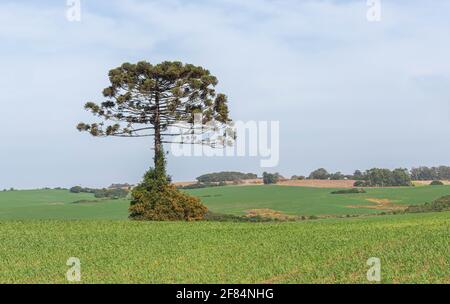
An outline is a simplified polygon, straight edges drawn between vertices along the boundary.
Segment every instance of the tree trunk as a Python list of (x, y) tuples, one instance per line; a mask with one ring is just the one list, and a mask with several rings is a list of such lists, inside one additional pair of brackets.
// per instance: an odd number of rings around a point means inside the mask
[(159, 93), (156, 93), (155, 100), (156, 109), (155, 113), (154, 128), (155, 133), (154, 136), (154, 147), (155, 151), (154, 162), (155, 170), (160, 174), (166, 175), (165, 174), (165, 165), (164, 154), (162, 145), (161, 140), (161, 131), (160, 110), (159, 97)]

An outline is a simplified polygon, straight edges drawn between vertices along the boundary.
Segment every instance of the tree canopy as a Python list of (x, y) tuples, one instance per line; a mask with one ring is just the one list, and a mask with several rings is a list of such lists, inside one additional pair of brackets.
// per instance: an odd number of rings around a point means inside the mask
[[(226, 94), (216, 93), (215, 87), (218, 83), (217, 78), (204, 68), (190, 64), (186, 64), (176, 61), (172, 62), (167, 61), (154, 65), (144, 60), (135, 64), (125, 63), (109, 72), (110, 85), (103, 90), (103, 96), (107, 99), (101, 103), (87, 102), (85, 108), (101, 120), (97, 123), (79, 123), (77, 127), (78, 131), (85, 131), (94, 136), (141, 137), (153, 136), (155, 140), (154, 144), (155, 154), (162, 150), (162, 144), (168, 143), (217, 145), (217, 141), (212, 141), (210, 137), (185, 136), (196, 128), (194, 124), (196, 115), (201, 115), (201, 127), (209, 123), (213, 124), (216, 129), (222, 127), (230, 121)], [(175, 131), (171, 127), (179, 127)]]

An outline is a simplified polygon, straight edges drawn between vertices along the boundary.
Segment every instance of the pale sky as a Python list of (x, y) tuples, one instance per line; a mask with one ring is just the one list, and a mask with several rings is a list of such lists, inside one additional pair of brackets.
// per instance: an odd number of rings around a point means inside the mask
[(177, 60), (207, 67), (219, 80), (218, 91), (228, 95), (233, 120), (280, 121), (280, 166), (269, 169), (261, 168), (258, 157), (211, 158), (168, 156), (168, 170), (175, 180), (190, 180), (207, 172), (227, 170), (261, 173), (265, 170), (277, 171), (286, 176), (306, 174), (319, 167), (346, 173), (374, 167), (410, 167), (422, 165), (450, 165), (450, 18), (450, 1), (381, 0), (381, 22), (368, 22), (366, 0), (339, 1), (259, 0), (159, 0), (155, 1), (123, 0), (81, 0), (81, 22), (69, 22), (66, 18), (66, 0), (18, 1), (0, 0), (0, 54), (1, 110), (0, 188), (26, 188), (82, 185), (101, 187), (117, 182), (137, 183), (152, 162), (151, 139), (93, 138), (74, 129), (78, 122), (93, 119), (82, 107), (86, 101), (103, 101), (101, 91), (108, 85), (107, 72), (125, 62)]

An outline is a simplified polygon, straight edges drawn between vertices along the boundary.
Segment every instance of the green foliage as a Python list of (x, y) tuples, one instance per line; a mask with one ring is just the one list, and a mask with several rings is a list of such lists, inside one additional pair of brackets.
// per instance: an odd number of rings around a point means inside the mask
[(320, 168), (312, 172), (311, 173), (308, 178), (311, 179), (326, 180), (330, 178), (330, 175), (327, 170), (323, 168)]
[(133, 189), (132, 194), (133, 199), (129, 208), (130, 218), (134, 220), (169, 221), (184, 221), (202, 220), (207, 212), (207, 208), (201, 203), (199, 199), (179, 190), (173, 185), (170, 184), (167, 178), (161, 170), (151, 169), (145, 174), (143, 182)]
[(291, 178), (291, 180), (305, 180), (306, 178), (307, 177), (300, 175), (302, 176), (293, 175)]
[(412, 186), (411, 177), (407, 169), (399, 168), (392, 171), (388, 169), (373, 168), (373, 169), (368, 170), (361, 176), (362, 180), (359, 180), (354, 183), (354, 187), (382, 187), (405, 186)]
[(128, 195), (128, 190), (124, 189), (116, 188), (118, 189), (101, 189), (95, 190), (94, 195), (97, 198), (108, 198), (115, 199), (126, 198)]
[(207, 182), (205, 183), (200, 183), (200, 182), (184, 186), (181, 186), (177, 188), (186, 190), (191, 189), (197, 189), (215, 187), (220, 187), (228, 185), (226, 184), (228, 183), (222, 181), (218, 183)]
[(256, 174), (249, 173), (233, 172), (219, 172), (215, 173), (205, 174), (196, 178), (199, 183), (214, 183), (231, 181), (243, 180), (254, 179), (258, 178)]
[(347, 189), (339, 190), (331, 192), (331, 194), (357, 194), (366, 193), (366, 191), (364, 189), (360, 188), (349, 188), (351, 189)]
[(355, 181), (355, 182), (353, 186), (356, 187), (366, 187), (367, 185), (368, 184), (364, 181), (362, 180), (359, 180)]
[(431, 167), (431, 168), (424, 166), (417, 168), (412, 168), (411, 171), (411, 175), (413, 180), (450, 180), (450, 167), (448, 166)]
[(408, 207), (405, 212), (410, 213), (434, 212), (437, 212), (450, 211), (450, 195), (448, 195), (440, 198), (430, 203), (426, 203), (422, 205), (413, 205)]
[(362, 180), (364, 178), (363, 174), (360, 170), (356, 170), (353, 174), (352, 179), (357, 180)]
[[(182, 121), (193, 124), (195, 114), (199, 113), (203, 114), (203, 123), (214, 121), (225, 123), (229, 121), (227, 101), (227, 97), (223, 94), (217, 94), (214, 88), (218, 83), (217, 78), (204, 68), (190, 64), (184, 64), (177, 61), (172, 62), (166, 61), (155, 65), (142, 61), (135, 64), (125, 63), (109, 72), (110, 86), (103, 90), (103, 94), (106, 100), (98, 104), (93, 102), (86, 103), (85, 108), (104, 121), (100, 123), (87, 124), (81, 122), (77, 127), (79, 131), (85, 131), (94, 136), (154, 136), (153, 131), (161, 132), (162, 136), (175, 121)], [(108, 125), (107, 121), (114, 122)]]
[(68, 190), (72, 193), (95, 193), (95, 192), (97, 189), (90, 188), (78, 186), (75, 186), (71, 188)]
[(431, 182), (430, 185), (433, 186), (443, 186), (444, 184), (443, 182), (438, 180), (435, 180)]
[(275, 173), (273, 174), (265, 172), (263, 174), (263, 183), (267, 185), (268, 184), (275, 184), (280, 180), (281, 176), (279, 173)]
[(345, 179), (345, 175), (340, 172), (335, 172), (337, 173), (331, 173), (329, 177), (331, 181), (332, 180), (343, 180)]

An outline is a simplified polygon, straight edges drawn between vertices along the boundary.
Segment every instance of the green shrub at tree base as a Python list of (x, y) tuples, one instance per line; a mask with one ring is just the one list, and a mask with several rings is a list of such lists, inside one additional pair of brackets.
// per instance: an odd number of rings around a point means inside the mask
[(179, 190), (173, 185), (169, 183), (165, 174), (158, 173), (159, 170), (151, 169), (145, 174), (143, 182), (133, 189), (132, 194), (132, 201), (129, 210), (131, 219), (136, 220), (161, 221), (191, 221), (204, 219), (208, 209), (202, 204), (198, 198), (189, 195)]

